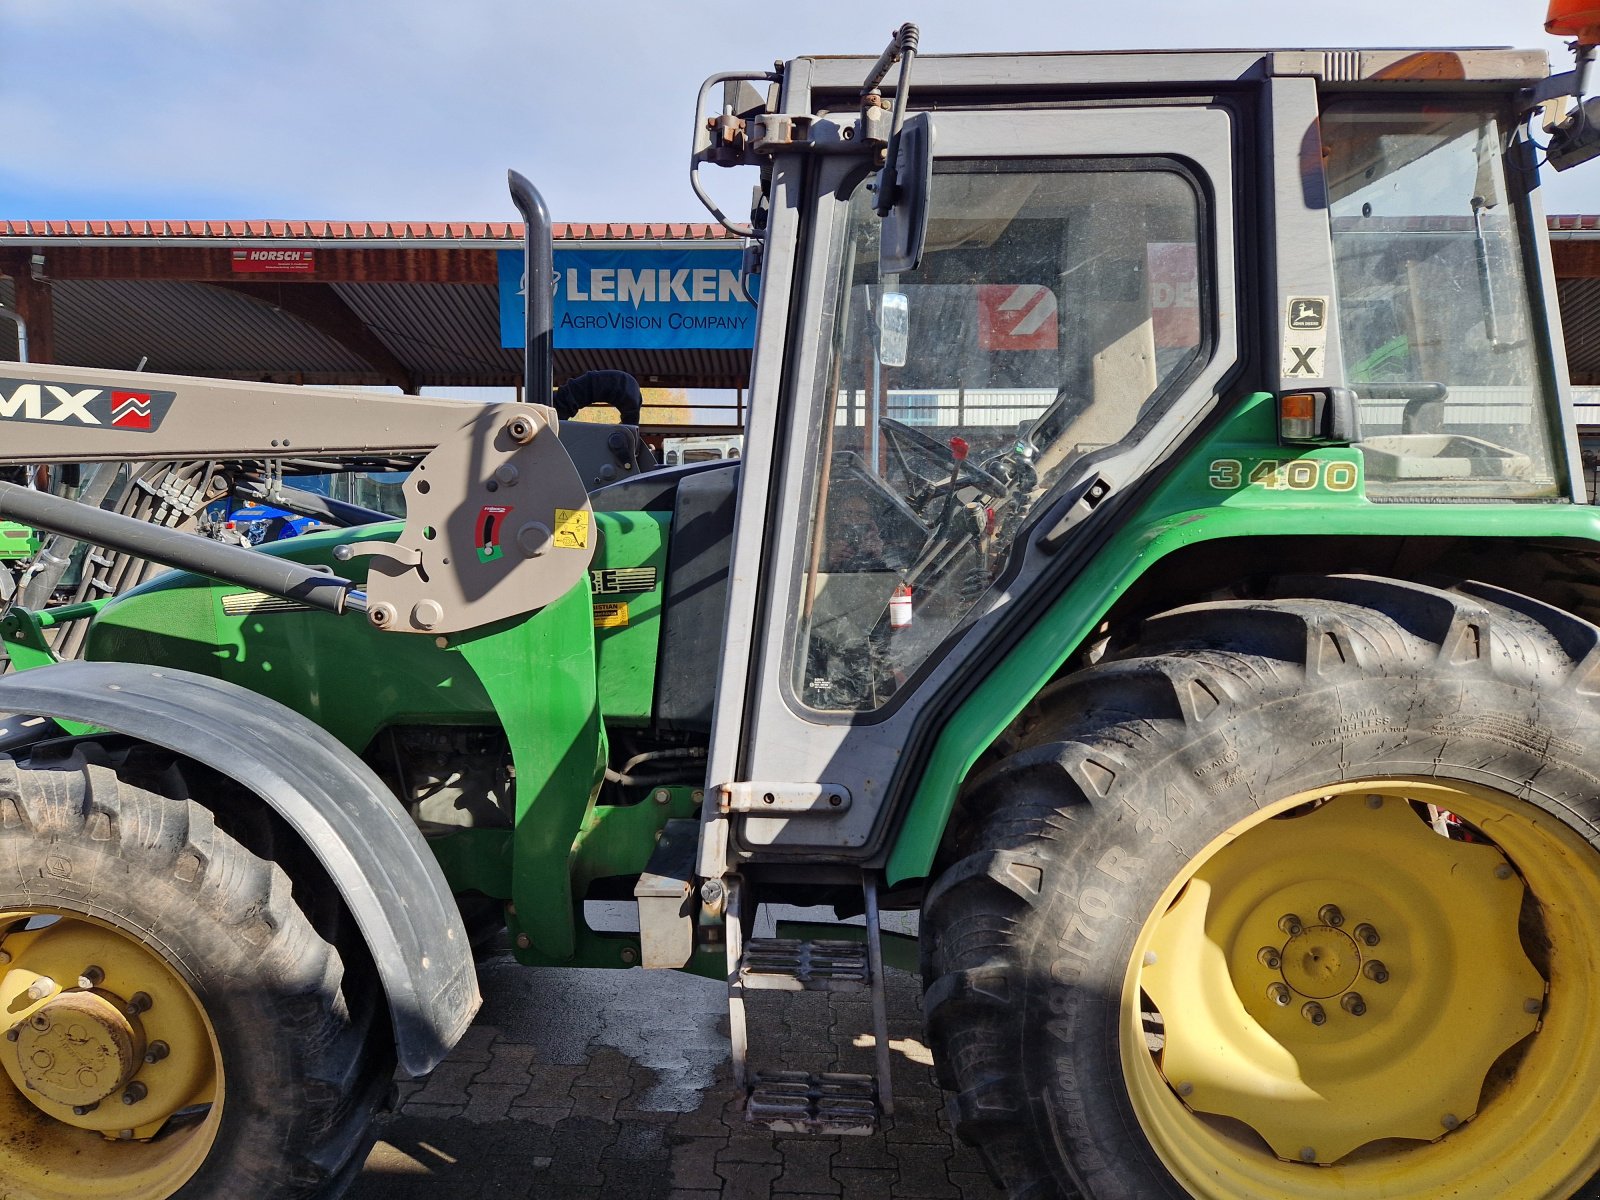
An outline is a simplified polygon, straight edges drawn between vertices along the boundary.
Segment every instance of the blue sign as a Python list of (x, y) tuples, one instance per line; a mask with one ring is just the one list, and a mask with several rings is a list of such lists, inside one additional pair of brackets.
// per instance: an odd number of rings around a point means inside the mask
[[(753, 347), (756, 309), (746, 299), (740, 280), (742, 252), (734, 249), (635, 248), (614, 250), (555, 250), (554, 345), (559, 348), (620, 349), (746, 349)], [(525, 309), (522, 291), (523, 254), (519, 251), (498, 252), (501, 345), (519, 349), (525, 344)]]

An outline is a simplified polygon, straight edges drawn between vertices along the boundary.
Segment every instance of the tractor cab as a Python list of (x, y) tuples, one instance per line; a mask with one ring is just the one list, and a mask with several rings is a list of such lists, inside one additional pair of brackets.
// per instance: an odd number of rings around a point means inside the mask
[[(753, 415), (744, 460), (731, 611), (765, 614), (729, 630), (711, 775), (718, 782), (826, 781), (846, 802), (744, 819), (733, 838), (737, 855), (882, 854), (900, 797), (944, 786), (926, 776), (938, 733), (1075, 579), (1109, 599), (1124, 566), (1094, 553), (1159, 497), (1161, 519), (1182, 511), (1199, 532), (1263, 491), (1373, 516), (1389, 506), (1570, 505), (1580, 499), (1561, 343), (1526, 121), (1531, 92), (1548, 74), (1543, 54), (1500, 50), (1091, 53), (916, 58), (914, 36), (891, 101), (883, 99), (884, 60), (798, 59), (764, 80), (725, 81), (724, 113), (705, 122), (699, 160), (761, 163), (762, 314), (751, 391), (774, 400)], [(1196, 463), (1192, 449), (1231, 423), (1230, 444)], [(1039, 662), (1058, 661), (1065, 645), (1042, 645)]]

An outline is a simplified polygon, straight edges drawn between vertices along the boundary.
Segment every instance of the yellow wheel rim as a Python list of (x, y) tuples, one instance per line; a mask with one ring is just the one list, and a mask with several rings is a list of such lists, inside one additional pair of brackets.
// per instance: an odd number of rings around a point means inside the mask
[[(1192, 1195), (1207, 1200), (1279, 1200), (1283, 1197), (1546, 1200), (1570, 1196), (1600, 1169), (1600, 1099), (1591, 1082), (1600, 1066), (1600, 1035), (1591, 1028), (1596, 999), (1593, 948), (1600, 945), (1600, 856), (1565, 825), (1532, 805), (1491, 789), (1432, 781), (1365, 781), (1287, 798), (1237, 825), (1203, 851), (1169, 888), (1140, 932), (1126, 978), (1120, 1020), (1122, 1064), (1137, 1118), (1167, 1168)], [(1444, 836), (1427, 815), (1455, 813), (1480, 840)]]
[(214, 1143), (221, 1116), (222, 1078), (220, 1054), (214, 1030), (195, 994), (156, 951), (108, 921), (60, 910), (0, 911), (0, 1141), (0, 1192), (28, 1200), (115, 1197), (119, 1200), (160, 1200), (175, 1193), (197, 1170)]

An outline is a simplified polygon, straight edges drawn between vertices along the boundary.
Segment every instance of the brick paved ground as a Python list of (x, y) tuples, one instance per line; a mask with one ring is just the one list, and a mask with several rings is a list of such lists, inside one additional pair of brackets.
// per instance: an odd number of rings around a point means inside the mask
[[(427, 1082), (402, 1085), (402, 1105), (380, 1125), (379, 1142), (351, 1194), (354, 1200), (431, 1200), (522, 1197), (622, 1200), (753, 1200), (768, 1196), (836, 1196), (883, 1200), (995, 1200), (996, 1195), (973, 1151), (952, 1141), (920, 1032), (920, 987), (913, 975), (889, 971), (890, 1039), (894, 1052), (897, 1114), (887, 1131), (874, 1138), (797, 1138), (747, 1131), (731, 1087), (726, 1045), (725, 995), (721, 984), (670, 972), (527, 969), (501, 958), (482, 966), (485, 1009), (463, 1043)], [(756, 1066), (871, 1071), (872, 1046), (867, 995), (766, 993), (752, 998), (752, 1024), (760, 1019), (767, 1033), (753, 1033), (752, 1061)]]

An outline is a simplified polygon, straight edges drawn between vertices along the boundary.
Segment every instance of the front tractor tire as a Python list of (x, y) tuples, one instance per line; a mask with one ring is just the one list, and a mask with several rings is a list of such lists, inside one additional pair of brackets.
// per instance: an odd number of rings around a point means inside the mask
[(290, 876), (219, 828), (206, 806), (141, 790), (77, 754), (32, 770), (0, 755), (0, 1113), (0, 1200), (243, 1200), (300, 1200), (337, 1195), (361, 1167), (371, 1115), (388, 1090), (388, 1052), (374, 1052), (376, 996), (346, 998), (344, 961), (297, 903)]
[(1286, 580), (1269, 600), (1210, 603), (1172, 611), (1147, 622), (1137, 646), (1055, 684), (1024, 717), (1007, 752), (968, 789), (954, 857), (924, 900), (926, 1007), (933, 1049), (962, 1134), (1013, 1198), (1319, 1200), (1552, 1200), (1600, 1195), (1600, 1030), (1600, 972), (1600, 637), (1594, 627), (1533, 600), (1473, 584), (1450, 591), (1360, 577)]

